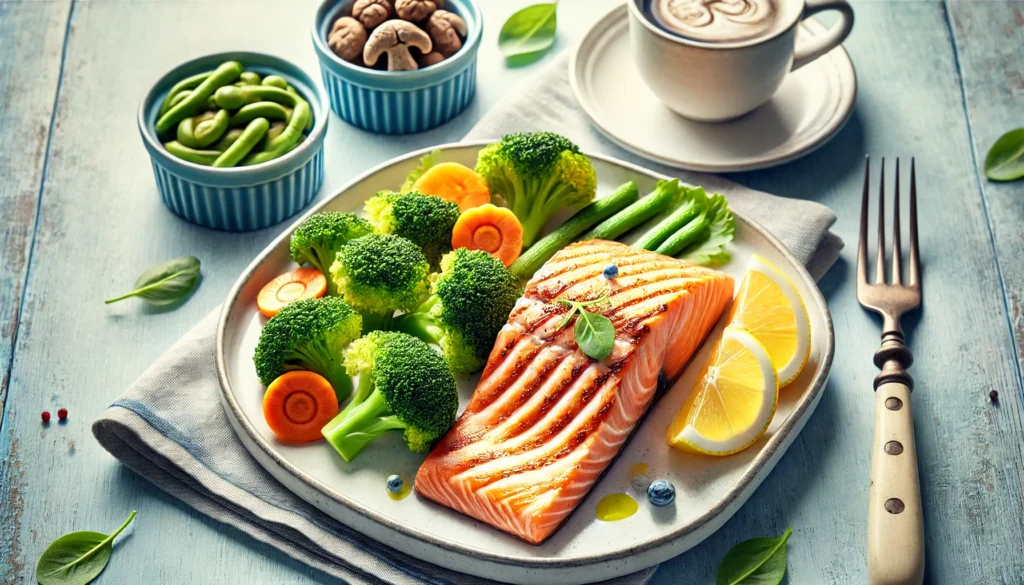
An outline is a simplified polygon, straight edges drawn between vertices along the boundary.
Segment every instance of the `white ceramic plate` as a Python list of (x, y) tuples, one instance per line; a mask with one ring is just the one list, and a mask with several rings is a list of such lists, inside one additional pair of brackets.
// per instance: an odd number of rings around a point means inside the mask
[[(263, 323), (254, 299), (265, 282), (293, 267), (288, 252), (289, 229), (266, 248), (244, 272), (228, 296), (220, 319), (217, 343), (218, 368), (226, 410), (234, 428), (252, 455), (285, 486), (330, 516), (383, 543), (407, 554), (470, 574), (519, 583), (585, 583), (631, 573), (661, 562), (689, 549), (720, 527), (745, 501), (782, 456), (816, 406), (833, 356), (833, 334), (827, 306), (809, 275), (772, 236), (739, 214), (732, 262), (723, 269), (739, 280), (751, 252), (759, 253), (784, 270), (797, 285), (811, 313), (812, 349), (809, 363), (797, 381), (782, 392), (779, 409), (767, 434), (747, 451), (722, 459), (680, 453), (667, 446), (664, 431), (687, 395), (711, 344), (707, 342), (675, 385), (652, 408), (618, 458), (571, 517), (547, 542), (535, 547), (467, 517), (412, 495), (402, 501), (389, 500), (384, 487), (386, 476), (399, 472), (413, 478), (423, 456), (407, 452), (398, 435), (379, 439), (348, 465), (325, 443), (296, 447), (277, 442), (264, 420), (261, 404), (264, 389), (255, 374), (251, 358)], [(650, 478), (668, 478), (677, 488), (675, 505), (657, 510), (639, 496), (640, 510), (627, 520), (607, 523), (595, 519), (595, 506), (603, 495), (629, 490), (633, 465), (645, 462)], [(401, 157), (371, 170), (311, 210), (357, 211), (377, 190), (397, 188), (427, 149)], [(633, 165), (590, 154), (597, 172), (600, 197), (628, 180), (635, 180), (645, 195), (661, 177)], [(473, 165), (481, 143), (442, 146), (443, 159)], [(463, 406), (475, 386), (476, 377), (459, 381)], [(721, 323), (711, 337), (720, 335)]]
[[(651, 160), (682, 169), (711, 172), (746, 171), (778, 165), (809, 153), (823, 144), (842, 128), (852, 113), (856, 94), (856, 79), (852, 63), (841, 45), (787, 77), (773, 98), (750, 114), (726, 123), (704, 123), (688, 120), (669, 110), (644, 83), (634, 64), (628, 36), (627, 7), (623, 5), (611, 11), (591, 28), (577, 47), (569, 66), (569, 79), (577, 100), (597, 128), (610, 139), (626, 149)], [(823, 35), (826, 29), (813, 19), (803, 21), (797, 38)]]

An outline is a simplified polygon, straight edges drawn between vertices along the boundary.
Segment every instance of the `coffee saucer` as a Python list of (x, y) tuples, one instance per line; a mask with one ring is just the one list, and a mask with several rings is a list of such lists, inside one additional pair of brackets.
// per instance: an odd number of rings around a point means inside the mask
[[(626, 9), (624, 5), (609, 12), (587, 32), (572, 57), (569, 67), (569, 80), (578, 102), (595, 126), (610, 139), (624, 148), (650, 160), (681, 169), (708, 172), (748, 171), (778, 165), (798, 158), (821, 146), (840, 130), (852, 114), (856, 93), (856, 76), (850, 58), (841, 46), (789, 75), (771, 100), (743, 117), (724, 123), (704, 123), (688, 120), (668, 109), (645, 84), (632, 61)], [(827, 29), (812, 18), (801, 22), (798, 38), (823, 36)]]

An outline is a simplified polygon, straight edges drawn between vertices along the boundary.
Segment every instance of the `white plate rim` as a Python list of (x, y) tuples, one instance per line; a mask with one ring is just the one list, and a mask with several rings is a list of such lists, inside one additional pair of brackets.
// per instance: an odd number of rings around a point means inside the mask
[[(810, 303), (822, 314), (824, 325), (824, 354), (808, 390), (758, 454), (749, 464), (748, 469), (732, 489), (699, 516), (674, 530), (611, 553), (572, 556), (567, 558), (535, 558), (496, 553), (452, 542), (405, 526), (358, 504), (307, 474), (285, 459), (256, 431), (235, 397), (228, 379), (225, 349), (225, 337), (229, 320), (244, 286), (275, 248), (288, 239), (296, 226), (311, 215), (318, 212), (356, 185), (382, 170), (395, 164), (424, 156), (432, 151), (485, 146), (495, 139), (447, 143), (418, 150), (388, 160), (359, 175), (309, 209), (263, 249), (242, 273), (228, 294), (220, 312), (216, 336), (216, 367), (221, 389), (221, 401), (236, 433), (246, 432), (240, 439), (261, 466), (267, 467), (262, 457), (268, 458), (284, 473), (298, 480), (321, 495), (380, 526), (440, 549), (497, 564), (537, 570), (585, 567), (617, 560), (658, 549), (710, 525), (754, 484), (755, 488), (775, 463), (771, 462), (780, 446), (787, 448), (806, 421), (806, 414), (816, 406), (828, 377), (835, 350), (833, 324), (827, 304), (816, 283), (803, 266), (778, 239), (760, 224), (733, 208), (734, 216), (767, 240), (792, 266), (811, 293)], [(659, 180), (670, 177), (603, 154), (583, 152), (590, 158)], [(396, 548), (402, 552), (422, 558), (413, 552)], [(261, 453), (251, 452), (255, 446)]]
[[(849, 85), (849, 91), (841, 91), (837, 108), (831, 116), (811, 138), (797, 148), (788, 150), (773, 156), (747, 158), (738, 163), (706, 164), (689, 162), (663, 156), (618, 137), (600, 121), (593, 106), (585, 96), (578, 73), (578, 62), (588, 57), (583, 53), (592, 50), (593, 36), (609, 27), (614, 26), (625, 17), (627, 6), (623, 4), (611, 9), (588, 30), (572, 51), (568, 67), (569, 82), (577, 103), (597, 130), (609, 140), (626, 150), (652, 161), (674, 168), (699, 172), (744, 172), (768, 168), (790, 162), (811, 153), (825, 144), (841, 131), (852, 116), (858, 90), (856, 73), (851, 59), (843, 46), (839, 45), (820, 59), (838, 59), (841, 88)], [(800, 21), (797, 25), (816, 36), (823, 34), (827, 29), (811, 17)]]

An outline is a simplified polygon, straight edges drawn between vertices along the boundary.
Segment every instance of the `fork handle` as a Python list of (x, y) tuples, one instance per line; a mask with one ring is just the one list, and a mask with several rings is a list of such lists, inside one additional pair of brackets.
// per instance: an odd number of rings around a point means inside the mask
[(875, 423), (869, 496), (868, 535), (868, 573), (870, 585), (922, 585), (924, 570), (924, 546), (923, 517), (918, 474), (918, 467), (911, 404), (911, 388), (903, 379), (912, 384), (910, 377), (902, 368), (886, 367), (876, 380)]

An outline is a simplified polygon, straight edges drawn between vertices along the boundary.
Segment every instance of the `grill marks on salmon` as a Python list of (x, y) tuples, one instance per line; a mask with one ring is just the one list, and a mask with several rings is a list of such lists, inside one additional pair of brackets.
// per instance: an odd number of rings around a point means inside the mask
[[(595, 240), (569, 245), (558, 253), (535, 275), (498, 336), (475, 393), (455, 425), (430, 454), (416, 475), (415, 488), (421, 495), (535, 544), (542, 542), (564, 522), (615, 457), (657, 394), (659, 378), (674, 379), (692, 356), (731, 300), (734, 281), (723, 273), (617, 243)], [(610, 303), (599, 310), (615, 324), (616, 336), (613, 353), (601, 361), (592, 360), (576, 347), (572, 325), (555, 329), (568, 308), (555, 301), (559, 297), (581, 302), (597, 298), (610, 289)], [(618, 265), (619, 276), (610, 282), (601, 275), (609, 262)]]

